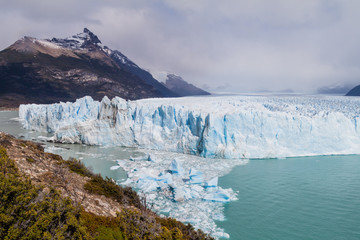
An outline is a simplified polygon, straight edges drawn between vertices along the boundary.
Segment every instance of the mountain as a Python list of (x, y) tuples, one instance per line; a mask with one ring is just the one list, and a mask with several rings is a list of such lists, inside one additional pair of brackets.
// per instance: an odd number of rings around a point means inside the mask
[(139, 67), (133, 62), (120, 52), (116, 50), (115, 49), (110, 55), (113, 60), (120, 66), (127, 71), (128, 71), (139, 77), (143, 80), (148, 84), (154, 87), (160, 92), (163, 97), (172, 97), (177, 96), (179, 95), (170, 90), (165, 86), (158, 81), (147, 71)]
[(204, 95), (211, 95), (211, 94), (189, 83), (182, 79), (183, 78), (174, 74), (167, 74), (167, 77), (164, 84), (166, 87), (180, 96), (185, 96)]
[(73, 101), (88, 94), (95, 99), (101, 100), (105, 95), (111, 98), (117, 96), (127, 99), (136, 99), (154, 97), (173, 97), (178, 96), (153, 78), (150, 73), (142, 69), (120, 52), (104, 46), (96, 35), (86, 28), (81, 33), (64, 39), (55, 38), (49, 39), (38, 39), (30, 37), (24, 37), (9, 47), (0, 52), (0, 107), (16, 107), (22, 103), (51, 103), (61, 101)]
[(350, 91), (346, 93), (346, 96), (360, 96), (360, 85), (356, 86), (350, 90)]

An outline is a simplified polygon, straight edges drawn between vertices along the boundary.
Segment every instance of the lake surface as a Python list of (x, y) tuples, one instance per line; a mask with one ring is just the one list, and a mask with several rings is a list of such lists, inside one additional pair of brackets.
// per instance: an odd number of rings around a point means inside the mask
[(238, 196), (239, 200), (225, 205), (225, 211), (226, 221), (217, 223), (234, 239), (293, 239), (355, 239), (360, 239), (360, 155), (350, 156), (330, 156), (277, 159), (251, 160), (247, 165), (235, 168), (227, 175), (220, 179), (220, 185), (226, 187), (232, 187), (235, 191), (239, 191)]
[[(225, 229), (230, 235), (230, 239), (277, 239), (360, 239), (360, 156), (356, 155), (349, 156), (328, 156), (274, 159), (250, 160), (246, 165), (235, 167), (229, 174), (220, 178), (219, 186), (226, 188), (231, 188), (238, 193), (239, 200), (225, 204), (225, 214), (226, 220), (217, 222), (218, 226)], [(123, 148), (107, 148), (94, 146), (58, 144), (43, 142), (46, 146), (46, 150), (61, 155), (66, 159), (71, 156), (81, 159), (84, 163), (96, 172), (120, 181), (126, 178), (126, 173), (121, 170), (111, 171), (110, 167), (116, 165), (115, 160), (127, 158), (141, 154), (137, 149)], [(11, 119), (18, 116), (18, 112), (0, 112), (0, 130), (21, 138), (41, 141), (40, 135), (46, 136), (46, 133), (37, 133), (22, 129), (20, 123)]]

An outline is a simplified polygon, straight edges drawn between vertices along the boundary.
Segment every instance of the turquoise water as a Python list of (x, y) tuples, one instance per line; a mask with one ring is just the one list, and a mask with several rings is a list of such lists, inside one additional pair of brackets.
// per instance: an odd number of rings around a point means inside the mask
[[(260, 240), (264, 239), (285, 240), (329, 239), (344, 240), (360, 239), (360, 156), (355, 155), (351, 156), (329, 156), (255, 160), (250, 160), (247, 165), (236, 167), (227, 175), (219, 179), (219, 185), (225, 188), (232, 188), (238, 192), (238, 201), (230, 202), (225, 205), (225, 211), (226, 221), (216, 223), (231, 235), (230, 239), (249, 240)], [(43, 142), (47, 150), (61, 155), (66, 159), (71, 156), (79, 158), (96, 172), (114, 179), (120, 180), (126, 178), (126, 172), (119, 170), (111, 171), (109, 167), (116, 165), (115, 160), (125, 158), (139, 154), (136, 149), (122, 148), (105, 148), (94, 146), (63, 144), (58, 144)], [(18, 116), (18, 112), (0, 112), (0, 131), (7, 132), (17, 137), (39, 141), (38, 135), (46, 136), (46, 133), (39, 133), (23, 130), (19, 122), (10, 119)]]
[(239, 200), (225, 205), (225, 211), (226, 221), (217, 223), (234, 239), (274, 239), (278, 240), (299, 239), (348, 239), (360, 239), (360, 156), (330, 156), (277, 159), (251, 160), (247, 165), (234, 168), (231, 173), (220, 179), (220, 185), (224, 187), (232, 187), (235, 191), (239, 191), (238, 196)]

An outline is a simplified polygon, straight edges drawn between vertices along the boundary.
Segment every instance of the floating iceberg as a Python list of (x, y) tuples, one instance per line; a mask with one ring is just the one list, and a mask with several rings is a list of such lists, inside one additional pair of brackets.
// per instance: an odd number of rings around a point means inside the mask
[(140, 178), (137, 182), (137, 188), (141, 189), (142, 191), (146, 193), (158, 190), (159, 186), (160, 187), (158, 183), (151, 178), (145, 177), (144, 178)]
[(189, 179), (190, 177), (189, 182), (192, 184), (199, 184), (203, 183), (203, 174), (202, 172), (197, 170), (193, 168), (191, 168), (189, 172)]
[(99, 145), (115, 145), (177, 152), (197, 155), (212, 158), (256, 158), (301, 156), (339, 154), (360, 154), (360, 99), (345, 97), (311, 97), (293, 96), (289, 97), (255, 96), (230, 96), (225, 97), (192, 97), (168, 99), (146, 99), (134, 101), (129, 101), (116, 97), (110, 100), (105, 96), (101, 102), (95, 101), (90, 97), (82, 98), (73, 103), (60, 103), (48, 105), (20, 105), (19, 115), (23, 122), (25, 128), (52, 133), (54, 141), (68, 143), (79, 143)]
[(160, 173), (160, 174), (156, 180), (159, 181), (166, 183), (170, 185), (173, 183), (172, 176), (170, 173)]
[(120, 166), (114, 166), (110, 167), (110, 170), (116, 170), (120, 168)]
[(218, 177), (216, 177), (206, 182), (205, 186), (208, 187), (217, 187), (218, 185)]
[(231, 195), (229, 192), (222, 189), (217, 189), (216, 191), (206, 194), (206, 196), (204, 198), (205, 200), (219, 202), (226, 202), (230, 201)]

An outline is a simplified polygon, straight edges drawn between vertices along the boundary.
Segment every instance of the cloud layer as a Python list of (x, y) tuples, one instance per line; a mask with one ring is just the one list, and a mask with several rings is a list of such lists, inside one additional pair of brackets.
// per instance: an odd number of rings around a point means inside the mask
[(360, 2), (355, 0), (310, 0), (298, 1), (276, 0), (271, 1), (261, 0), (244, 1), (240, 0), (181, 0), (109, 0), (105, 1), (85, 0), (70, 1), (24, 0), (5, 1), (0, 0), (1, 7), (0, 12), (1, 30), (0, 49), (5, 48), (24, 35), (34, 36), (39, 38), (64, 37), (78, 33), (86, 26), (97, 34), (103, 43), (113, 49), (118, 49), (141, 66), (150, 70), (166, 71), (182, 75), (184, 79), (200, 87), (205, 86), (210, 90), (228, 92), (250, 92), (266, 90), (277, 91), (289, 89), (299, 92), (313, 92), (319, 87), (343, 84), (360, 84), (360, 33), (357, 28), (360, 18), (358, 12)]

